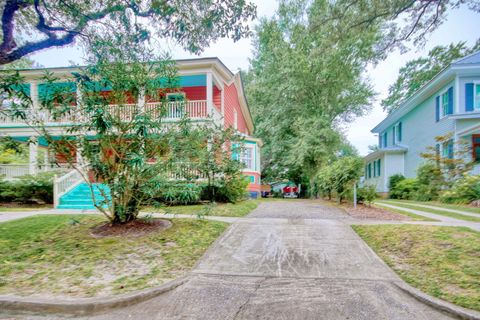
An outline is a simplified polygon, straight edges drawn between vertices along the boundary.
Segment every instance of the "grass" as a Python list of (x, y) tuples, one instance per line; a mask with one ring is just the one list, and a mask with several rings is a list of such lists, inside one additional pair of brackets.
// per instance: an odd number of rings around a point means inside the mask
[(395, 201), (395, 202), (388, 200), (382, 200), (382, 202), (377, 202), (377, 204), (386, 203), (390, 203), (393, 205), (398, 206), (403, 208), (412, 209), (425, 212), (436, 214), (448, 217), (466, 221), (476, 222), (480, 222), (480, 217), (474, 217), (451, 212), (441, 210), (439, 207), (439, 209), (435, 209), (420, 207), (413, 204), (401, 202), (401, 203)]
[(90, 235), (90, 228), (106, 221), (101, 217), (93, 215), (43, 215), (21, 219), (0, 224), (0, 294), (63, 296), (66, 295), (83, 297), (116, 294), (158, 285), (184, 274), (190, 269), (212, 243), (225, 229), (227, 224), (221, 222), (192, 219), (172, 219), (173, 226), (166, 230), (139, 237), (115, 237), (95, 238)]
[(357, 225), (352, 227), (384, 261), (406, 282), (430, 295), (470, 309), (480, 310), (480, 233), (465, 227), (448, 227), (404, 225), (386, 225), (364, 226)]
[(0, 212), (18, 212), (31, 211), (46, 210), (54, 208), (50, 205), (34, 206), (16, 207), (18, 206), (1, 206), (0, 204)]
[(259, 200), (244, 200), (246, 201), (241, 201), (234, 204), (230, 203), (224, 204), (217, 204), (209, 208), (208, 205), (184, 205), (165, 207), (158, 208), (152, 207), (145, 208), (143, 211), (152, 212), (156, 212), (163, 211), (167, 213), (176, 214), (185, 214), (194, 215), (208, 211), (209, 216), (241, 217), (245, 216), (258, 206)]
[(378, 203), (376, 203), (372, 206), (380, 208), (384, 210), (390, 211), (396, 213), (407, 216), (411, 218), (415, 221), (440, 221), (438, 220), (426, 217), (409, 212), (399, 209), (384, 206)]
[(472, 213), (480, 214), (480, 208), (478, 208), (466, 205), (456, 204), (447, 204), (435, 201), (430, 201), (426, 202), (409, 200), (397, 200), (399, 201), (414, 204), (428, 205), (431, 206), (439, 207), (439, 209), (444, 208), (463, 211), (467, 212)]

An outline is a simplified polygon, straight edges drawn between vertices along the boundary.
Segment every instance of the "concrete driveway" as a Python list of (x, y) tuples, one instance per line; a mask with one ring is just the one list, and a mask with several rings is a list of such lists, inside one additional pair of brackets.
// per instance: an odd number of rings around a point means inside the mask
[(293, 200), (263, 203), (246, 218), (236, 221), (207, 253), (195, 268), (188, 282), (168, 293), (143, 303), (108, 314), (97, 316), (93, 319), (274, 319), (448, 319), (447, 315), (440, 313), (409, 296), (391, 283), (399, 279), (346, 224), (347, 216), (340, 210), (308, 201)]

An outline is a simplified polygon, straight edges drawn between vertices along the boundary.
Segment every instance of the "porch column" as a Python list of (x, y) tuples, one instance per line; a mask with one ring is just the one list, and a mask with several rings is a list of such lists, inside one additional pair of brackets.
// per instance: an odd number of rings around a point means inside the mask
[(37, 139), (36, 137), (32, 137), (30, 138), (29, 149), (29, 174), (33, 175), (37, 174), (38, 165), (37, 161), (38, 149), (38, 144)]
[(137, 99), (138, 99), (138, 106), (141, 114), (142, 112), (142, 115), (145, 111), (145, 88), (141, 88)]
[(32, 102), (32, 107), (34, 110), (38, 110), (40, 106), (39, 104), (38, 93), (38, 82), (36, 81), (31, 81), (29, 82), (30, 86), (30, 95)]
[(83, 109), (83, 95), (78, 83), (76, 85), (76, 118), (82, 122), (86, 121), (85, 116)]
[(206, 89), (207, 109), (207, 114), (210, 116), (214, 115), (213, 114), (213, 81), (212, 74), (211, 72), (207, 72), (206, 75)]
[(50, 164), (49, 157), (49, 151), (48, 146), (45, 150), (44, 155), (44, 164), (43, 171), (49, 171), (50, 167), (49, 169)]

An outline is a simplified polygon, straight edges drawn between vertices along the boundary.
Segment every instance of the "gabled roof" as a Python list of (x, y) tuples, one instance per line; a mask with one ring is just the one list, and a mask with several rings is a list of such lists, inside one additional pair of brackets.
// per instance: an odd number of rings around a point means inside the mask
[(480, 73), (480, 51), (476, 52), (471, 54), (454, 62), (434, 76), (431, 80), (424, 85), (392, 112), (381, 122), (370, 131), (373, 133), (381, 133), (391, 125), (393, 124), (423, 101), (439, 90), (450, 81), (452, 81), (458, 74), (467, 75), (471, 75), (473, 70), (476, 73)]
[(477, 51), (456, 61), (451, 64), (454, 65), (461, 65), (476, 64), (480, 64), (480, 51)]

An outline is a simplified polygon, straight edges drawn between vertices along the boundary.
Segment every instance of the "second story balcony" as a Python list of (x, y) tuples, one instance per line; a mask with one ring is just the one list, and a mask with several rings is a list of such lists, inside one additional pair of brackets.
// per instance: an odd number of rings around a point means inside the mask
[[(209, 107), (207, 100), (191, 100), (187, 101), (181, 101), (162, 103), (157, 102), (147, 103), (142, 107), (137, 103), (133, 104), (108, 105), (106, 109), (109, 114), (113, 117), (123, 121), (131, 121), (135, 115), (144, 113), (150, 116), (154, 119), (158, 119), (164, 122), (174, 122), (186, 117), (192, 120), (199, 121), (212, 121), (217, 122), (221, 121), (221, 115), (217, 106), (213, 104)], [(13, 111), (7, 108), (0, 108), (0, 127), (17, 126), (26, 126), (30, 123), (40, 122), (46, 125), (70, 125), (83, 123), (88, 117), (74, 105), (68, 112), (62, 112), (61, 116), (55, 114), (46, 110), (33, 109), (24, 112), (24, 118), (14, 114)]]

